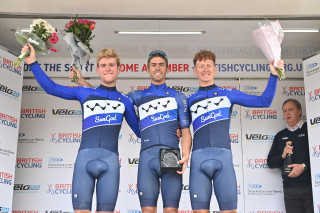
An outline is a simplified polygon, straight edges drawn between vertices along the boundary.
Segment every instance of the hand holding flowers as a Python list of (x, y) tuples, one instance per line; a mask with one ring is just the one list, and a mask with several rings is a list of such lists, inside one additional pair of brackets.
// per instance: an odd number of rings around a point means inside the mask
[[(72, 66), (77, 68), (78, 69), (80, 68), (80, 64), (85, 65), (89, 63), (90, 56), (89, 53), (93, 53), (93, 51), (91, 47), (90, 46), (90, 42), (94, 37), (94, 35), (92, 35), (92, 32), (95, 28), (95, 22), (93, 21), (88, 20), (78, 19), (78, 15), (74, 20), (68, 22), (65, 26), (65, 31), (68, 33), (62, 38), (66, 41), (70, 51), (73, 59)], [(74, 73), (74, 78), (70, 80), (73, 82), (77, 82), (78, 80), (77, 75), (78, 74)]]
[[(277, 66), (278, 62), (281, 58), (281, 45), (284, 35), (280, 24), (277, 20), (276, 22), (267, 22), (263, 24), (262, 25), (261, 23), (259, 28), (253, 31), (253, 40), (256, 45), (257, 45), (267, 58), (270, 61), (274, 61), (274, 66)], [(275, 67), (279, 75), (279, 79), (285, 79), (284, 69), (280, 69), (277, 67)]]
[[(25, 30), (21, 29), (17, 29), (16, 36), (16, 40), (23, 46), (29, 43), (33, 45), (34, 48), (37, 53), (41, 53), (45, 55), (50, 51), (58, 52), (56, 51), (59, 51), (53, 47), (54, 43), (55, 45), (58, 41), (58, 37), (56, 31), (57, 30), (45, 20), (41, 19), (35, 19), (32, 24), (31, 24), (29, 29)], [(21, 54), (18, 58), (14, 63), (14, 66), (18, 67), (24, 57), (30, 54), (30, 51)]]

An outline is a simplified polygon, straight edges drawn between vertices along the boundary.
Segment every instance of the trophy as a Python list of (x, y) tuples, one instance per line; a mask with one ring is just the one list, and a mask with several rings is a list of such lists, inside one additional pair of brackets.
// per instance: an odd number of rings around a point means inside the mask
[(177, 171), (182, 171), (182, 165), (178, 164), (178, 161), (181, 160), (180, 152), (179, 149), (160, 149), (160, 169), (162, 172), (166, 172), (168, 171), (172, 172)]

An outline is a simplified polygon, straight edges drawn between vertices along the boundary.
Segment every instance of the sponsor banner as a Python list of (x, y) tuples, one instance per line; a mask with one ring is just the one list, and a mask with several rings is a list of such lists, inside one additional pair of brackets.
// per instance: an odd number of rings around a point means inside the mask
[[(268, 61), (263, 59), (219, 59), (216, 61), (217, 71), (217, 78), (229, 78), (242, 77), (251, 78), (268, 78), (270, 74), (270, 69)], [(66, 58), (39, 58), (38, 61), (43, 70), (51, 77), (68, 77), (70, 70), (70, 59)], [(120, 60), (123, 62), (120, 67), (121, 71), (119, 78), (148, 78), (146, 59), (130, 59), (124, 58)], [(169, 59), (169, 69), (168, 78), (194, 78), (196, 77), (193, 72), (193, 64), (192, 59), (180, 58), (182, 59)], [(302, 67), (302, 61), (299, 59), (287, 59), (285, 62), (285, 74), (291, 78), (303, 78)], [(95, 58), (91, 58), (89, 64), (85, 67), (81, 67), (85, 77), (98, 77), (96, 70), (96, 62)], [(29, 67), (25, 64), (23, 67), (24, 76), (33, 77), (33, 75)]]
[(13, 62), (17, 57), (1, 49), (0, 50), (0, 71), (1, 75), (0, 82), (0, 132), (0, 200), (0, 212), (12, 212), (13, 194), (13, 189), (15, 177), (15, 168), (18, 136), (20, 119), (20, 115), (22, 92), (23, 70), (23, 66), (15, 67), (13, 66)]
[(319, 111), (320, 107), (320, 90), (319, 86), (320, 76), (320, 54), (317, 53), (312, 56), (303, 60), (304, 80), (305, 89), (306, 93), (305, 97), (307, 121), (308, 128), (309, 146), (311, 169), (311, 173), (313, 190), (314, 212), (320, 212), (319, 174), (320, 168), (319, 162), (320, 148), (319, 140), (320, 134), (319, 128), (320, 126), (320, 115)]

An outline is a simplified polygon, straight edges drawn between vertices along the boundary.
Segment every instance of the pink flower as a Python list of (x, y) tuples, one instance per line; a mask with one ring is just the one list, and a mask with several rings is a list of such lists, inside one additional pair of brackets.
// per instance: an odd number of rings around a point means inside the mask
[(95, 24), (91, 23), (93, 24), (90, 24), (90, 30), (94, 30), (95, 28)]
[(59, 51), (53, 47), (52, 47), (48, 50), (56, 52)]
[(56, 33), (52, 33), (51, 37), (48, 39), (52, 44), (56, 44), (58, 41), (58, 37)]

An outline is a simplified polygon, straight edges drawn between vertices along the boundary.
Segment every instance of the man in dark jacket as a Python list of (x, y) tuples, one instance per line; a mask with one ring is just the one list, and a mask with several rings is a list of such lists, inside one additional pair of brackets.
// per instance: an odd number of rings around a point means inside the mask
[[(291, 213), (313, 213), (313, 204), (312, 189), (310, 167), (309, 150), (308, 139), (307, 124), (301, 121), (300, 118), (302, 113), (301, 104), (295, 99), (288, 99), (283, 104), (282, 109), (284, 118), (287, 124), (287, 127), (276, 134), (270, 151), (268, 157), (268, 166), (271, 168), (281, 168), (283, 181), (284, 193), (284, 197), (286, 212)], [(292, 161), (291, 165), (286, 166), (286, 160), (287, 155), (291, 155)], [(287, 173), (285, 172), (286, 168), (287, 166)]]

